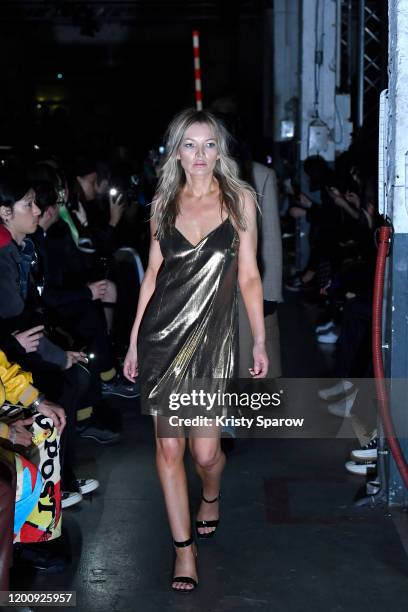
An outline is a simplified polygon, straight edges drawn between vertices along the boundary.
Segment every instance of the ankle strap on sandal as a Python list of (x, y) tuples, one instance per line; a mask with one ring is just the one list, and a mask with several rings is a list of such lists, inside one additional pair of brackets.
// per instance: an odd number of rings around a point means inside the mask
[(219, 492), (218, 496), (211, 500), (206, 499), (202, 492), (202, 500), (207, 503), (214, 503), (219, 500), (221, 496), (221, 492)]
[(182, 541), (175, 541), (173, 538), (173, 544), (177, 547), (186, 547), (191, 545), (194, 541), (193, 537), (191, 535), (190, 538), (188, 540)]

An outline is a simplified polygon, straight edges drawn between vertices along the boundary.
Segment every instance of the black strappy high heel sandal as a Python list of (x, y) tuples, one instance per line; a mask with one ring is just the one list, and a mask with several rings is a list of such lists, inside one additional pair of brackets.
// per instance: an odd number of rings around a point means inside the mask
[[(212, 537), (215, 535), (220, 519), (214, 520), (196, 520), (196, 529), (197, 537), (201, 539), (207, 539)], [(214, 503), (219, 500), (221, 496), (221, 492), (219, 492), (218, 496), (211, 500), (206, 499), (202, 493), (202, 500), (209, 504)], [(206, 533), (201, 533), (197, 530), (200, 528), (204, 528), (205, 527), (216, 527), (213, 531)]]
[[(172, 578), (172, 587), (173, 591), (183, 593), (188, 593), (193, 591), (198, 587), (198, 582), (193, 578), (189, 576), (176, 576)], [(188, 540), (184, 541), (177, 541), (173, 540), (174, 545), (179, 548), (187, 547), (194, 543), (192, 535)], [(175, 588), (173, 585), (174, 582), (181, 582), (193, 585), (193, 588), (188, 589), (184, 588)], [(197, 557), (197, 551), (195, 551), (195, 557)]]

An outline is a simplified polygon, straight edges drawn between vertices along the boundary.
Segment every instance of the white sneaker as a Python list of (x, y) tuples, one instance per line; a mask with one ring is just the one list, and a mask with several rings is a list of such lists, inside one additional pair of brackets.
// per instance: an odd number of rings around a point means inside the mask
[(330, 413), (336, 416), (343, 418), (348, 418), (352, 415), (350, 414), (356, 398), (358, 392), (358, 388), (349, 395), (344, 398), (342, 398), (336, 402), (330, 403), (327, 408)]
[(334, 331), (327, 331), (329, 332), (322, 333), (317, 335), (317, 340), (319, 343), (328, 344), (333, 344), (337, 343), (340, 334)]
[(360, 464), (353, 461), (348, 461), (345, 463), (345, 467), (348, 472), (352, 474), (357, 475), (367, 476), (368, 473), (376, 470), (376, 463), (370, 463)]
[(377, 439), (373, 438), (371, 441), (360, 449), (354, 450), (351, 453), (351, 459), (356, 462), (377, 461)]
[(335, 321), (331, 320), (327, 322), (327, 323), (319, 325), (315, 327), (315, 332), (318, 334), (329, 331), (331, 329), (334, 327), (334, 322)]
[(61, 495), (61, 508), (64, 509), (74, 505), (82, 501), (83, 498), (81, 493), (79, 492), (75, 492), (63, 491)]
[(318, 394), (321, 399), (328, 400), (330, 397), (339, 395), (343, 393), (347, 393), (353, 386), (351, 382), (344, 379), (332, 386), (318, 391)]
[(83, 495), (87, 494), (97, 489), (98, 488), (100, 483), (95, 479), (78, 479), (76, 480), (80, 493)]

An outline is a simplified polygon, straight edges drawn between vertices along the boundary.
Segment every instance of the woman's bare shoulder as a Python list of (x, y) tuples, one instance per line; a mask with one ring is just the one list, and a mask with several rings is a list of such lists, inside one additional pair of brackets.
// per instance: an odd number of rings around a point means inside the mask
[(248, 221), (256, 217), (257, 208), (257, 204), (254, 193), (250, 191), (250, 190), (246, 188), (242, 188), (240, 192), (240, 202), (242, 214), (246, 221)]

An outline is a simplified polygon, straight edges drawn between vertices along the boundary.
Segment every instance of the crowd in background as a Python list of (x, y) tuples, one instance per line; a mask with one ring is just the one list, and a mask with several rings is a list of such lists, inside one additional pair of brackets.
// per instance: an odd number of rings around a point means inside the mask
[[(0, 164), (0, 398), (0, 434), (3, 450), (0, 456), (0, 491), (1, 553), (2, 589), (6, 591), (13, 540), (15, 562), (46, 570), (65, 566), (63, 555), (46, 545), (60, 535), (61, 510), (81, 502), (83, 496), (97, 489), (100, 484), (89, 474), (78, 476), (75, 452), (78, 437), (86, 438), (90, 444), (114, 444), (123, 434), (110, 405), (111, 397), (138, 398), (139, 389), (121, 376), (121, 362), (125, 353), (149, 246), (149, 216), (163, 149), (152, 149), (141, 162), (133, 159), (125, 147), (117, 147), (107, 160), (88, 154), (63, 163), (51, 154), (33, 147), (29, 154), (9, 151)], [(372, 376), (370, 336), (372, 290), (376, 251), (375, 234), (378, 223), (375, 174), (363, 171), (351, 151), (338, 158), (334, 166), (318, 156), (311, 156), (302, 163), (307, 182), (299, 186), (298, 176), (280, 177), (280, 217), (284, 231), (295, 232), (300, 219), (309, 225), (309, 258), (306, 266), (286, 281), (286, 290), (302, 293), (317, 302), (321, 318), (316, 328), (316, 342), (338, 344), (337, 385), (319, 392), (333, 415), (346, 417), (353, 413), (358, 393), (349, 379)], [(264, 256), (271, 260), (271, 280), (266, 291), (266, 316), (276, 317), (277, 302), (281, 301), (280, 272), (272, 266), (280, 262), (279, 219), (263, 237)], [(275, 173), (267, 174), (263, 165), (253, 162), (244, 147), (235, 150), (244, 178), (252, 177), (276, 191)], [(376, 458), (374, 428), (347, 468), (354, 473), (365, 473)], [(39, 512), (40, 504), (49, 508), (46, 520)], [(279, 362), (272, 376), (281, 375)], [(52, 458), (52, 477), (46, 471)]]
[(315, 331), (317, 343), (321, 345), (336, 345), (336, 368), (332, 374), (338, 378), (338, 382), (319, 391), (320, 398), (326, 402), (328, 412), (335, 416), (345, 418), (354, 417), (362, 425), (357, 427), (362, 448), (352, 451), (351, 460), (346, 462), (346, 470), (353, 474), (373, 476), (374, 486), (378, 486), (375, 476), (377, 456), (376, 412), (371, 409), (367, 415), (367, 406), (360, 395), (357, 380), (373, 378), (371, 335), (373, 288), (377, 253), (376, 242), (376, 233), (381, 221), (378, 211), (376, 166), (362, 163), (362, 158), (352, 149), (338, 157), (334, 165), (327, 162), (319, 155), (310, 156), (303, 163), (303, 171), (306, 178), (303, 191), (295, 182), (285, 180), (284, 190), (289, 201), (286, 206), (288, 214), (299, 231), (299, 225), (306, 222), (308, 229), (308, 256), (306, 265), (285, 281), (286, 290), (302, 293), (306, 301), (315, 303), (319, 314)]
[[(11, 554), (9, 545), (14, 541), (14, 561), (46, 570), (65, 566), (64, 556), (56, 553), (46, 544), (60, 536), (61, 511), (82, 501), (82, 496), (98, 489), (99, 482), (90, 476), (78, 478), (75, 451), (77, 436), (99, 444), (116, 444), (121, 438), (120, 414), (111, 408), (110, 399), (116, 396), (132, 399), (139, 397), (138, 385), (129, 383), (121, 374), (121, 361), (126, 350), (143, 269), (139, 254), (146, 260), (149, 239), (147, 202), (153, 188), (151, 174), (146, 180), (146, 189), (142, 189), (139, 177), (121, 151), (108, 163), (89, 156), (79, 156), (70, 167), (63, 167), (54, 156), (39, 156), (38, 150), (34, 149), (30, 160), (11, 151), (2, 161), (0, 171), (0, 324), (1, 430), (2, 446), (1, 465), (2, 543), (0, 562), (5, 583)], [(152, 162), (149, 156), (145, 166), (155, 172)]]

